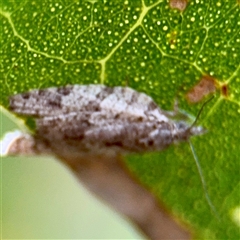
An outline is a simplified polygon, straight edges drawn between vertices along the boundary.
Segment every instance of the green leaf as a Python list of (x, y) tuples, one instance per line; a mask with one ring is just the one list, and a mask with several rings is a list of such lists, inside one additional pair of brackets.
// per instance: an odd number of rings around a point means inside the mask
[(236, 239), (240, 238), (239, 227), (233, 217), (234, 211), (240, 207), (239, 197), (240, 183), (240, 126), (240, 90), (240, 12), (239, 1), (200, 1), (189, 1), (188, 6), (181, 12), (176, 9), (172, 9), (167, 1), (136, 1), (80, 1), (11, 1), (3, 0), (0, 11), (2, 27), (0, 36), (1, 56), (0, 103), (7, 109), (9, 95), (38, 88), (76, 84), (100, 83), (113, 86), (128, 86), (148, 94), (164, 109), (171, 109), (175, 98), (178, 97), (181, 108), (196, 115), (200, 106), (189, 105), (184, 96), (204, 75), (212, 76), (219, 86), (227, 85), (228, 93), (224, 95), (220, 89), (216, 89), (216, 97), (204, 110), (201, 123), (209, 130), (207, 134), (192, 140), (202, 167), (210, 196), (220, 216), (220, 222), (215, 218), (206, 202), (199, 175), (188, 145), (184, 143), (161, 152), (136, 156), (128, 156), (125, 161), (129, 167), (148, 188), (177, 216), (188, 224), (194, 229), (196, 238), (207, 239)]

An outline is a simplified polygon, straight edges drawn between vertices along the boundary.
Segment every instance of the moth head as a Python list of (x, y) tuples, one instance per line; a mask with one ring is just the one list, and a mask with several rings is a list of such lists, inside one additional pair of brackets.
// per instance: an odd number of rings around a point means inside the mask
[(184, 121), (180, 121), (176, 123), (177, 132), (176, 133), (175, 139), (182, 140), (187, 140), (192, 136), (201, 135), (206, 133), (207, 131), (207, 130), (200, 126), (197, 126), (197, 122), (205, 105), (214, 98), (212, 97), (206, 101), (202, 106), (197, 115), (197, 116), (194, 121), (190, 126)]
[(189, 132), (191, 136), (200, 135), (207, 133), (207, 129), (205, 129), (201, 126), (194, 126), (190, 128), (189, 127)]
[(176, 125), (177, 131), (174, 138), (177, 140), (175, 141), (187, 141), (191, 136), (195, 136), (204, 134), (208, 131), (205, 129), (201, 126), (192, 126), (192, 124), (189, 128), (189, 126), (186, 122), (182, 121), (180, 121), (176, 123)]

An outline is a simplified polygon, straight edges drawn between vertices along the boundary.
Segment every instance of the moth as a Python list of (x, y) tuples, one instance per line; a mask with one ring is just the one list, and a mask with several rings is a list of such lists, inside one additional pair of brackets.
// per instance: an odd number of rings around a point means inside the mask
[(190, 126), (186, 121), (176, 121), (172, 120), (168, 117), (169, 113), (160, 109), (156, 103), (150, 97), (143, 93), (140, 93), (128, 87), (109, 87), (102, 85), (70, 85), (64, 87), (41, 89), (28, 92), (10, 97), (10, 108), (13, 112), (35, 118), (36, 122), (36, 130), (35, 137), (37, 141), (41, 141), (45, 143), (54, 151), (60, 151), (64, 146), (59, 147), (59, 145), (74, 145), (76, 148), (76, 152), (82, 153), (95, 154), (104, 151), (112, 150), (117, 153), (137, 153), (153, 151), (160, 151), (172, 144), (182, 141), (187, 141), (191, 136), (204, 134), (204, 128), (197, 126)]
[[(17, 114), (33, 117), (36, 122), (36, 130), (35, 134), (19, 144), (20, 147), (13, 148), (12, 152), (25, 152), (30, 151), (37, 153), (46, 153), (50, 152), (58, 156), (72, 158), (76, 159), (83, 156), (87, 157), (91, 155), (104, 155), (113, 156), (117, 154), (138, 153), (160, 151), (175, 143), (183, 141), (189, 141), (190, 137), (203, 134), (206, 131), (200, 126), (196, 126), (196, 121), (191, 125), (187, 122), (183, 120), (173, 120), (170, 116), (176, 114), (172, 112), (163, 111), (148, 95), (136, 91), (128, 87), (109, 87), (102, 85), (69, 85), (64, 87), (57, 87), (33, 90), (29, 92), (15, 95), (10, 98), (10, 109)], [(202, 172), (194, 151), (192, 148), (198, 168), (207, 200), (213, 210), (213, 207), (207, 192)]]

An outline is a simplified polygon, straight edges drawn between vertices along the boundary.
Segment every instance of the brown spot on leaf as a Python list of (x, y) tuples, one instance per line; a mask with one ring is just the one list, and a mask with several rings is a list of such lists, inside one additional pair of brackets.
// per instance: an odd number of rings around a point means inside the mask
[(174, 48), (175, 48), (176, 43), (177, 45), (177, 40), (178, 32), (174, 30), (175, 31), (173, 31), (169, 34), (167, 34), (167, 37), (169, 42), (171, 46), (169, 47)]
[(170, 0), (170, 1), (169, 3), (171, 8), (180, 10), (181, 12), (184, 11), (187, 6), (188, 2), (187, 0)]
[(210, 94), (215, 92), (216, 90), (216, 84), (215, 79), (209, 76), (203, 76), (199, 82), (186, 94), (186, 97), (189, 102), (194, 103), (200, 102), (204, 97)]
[(224, 84), (221, 86), (221, 94), (225, 97), (229, 96), (228, 95), (228, 85)]

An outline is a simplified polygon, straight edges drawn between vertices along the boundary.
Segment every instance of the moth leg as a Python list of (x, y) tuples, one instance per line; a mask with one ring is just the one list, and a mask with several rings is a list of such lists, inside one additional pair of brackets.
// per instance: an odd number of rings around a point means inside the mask
[(0, 155), (3, 156), (13, 156), (18, 155), (29, 156), (45, 154), (50, 154), (51, 152), (50, 148), (43, 142), (37, 139), (33, 136), (32, 135), (16, 130), (12, 132), (8, 132), (1, 141), (1, 151)]

